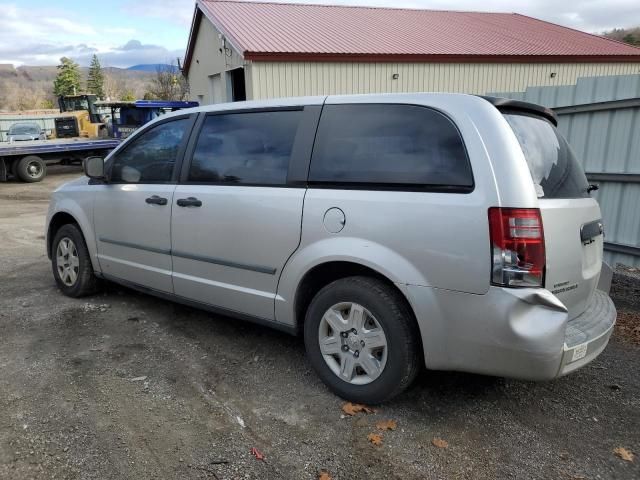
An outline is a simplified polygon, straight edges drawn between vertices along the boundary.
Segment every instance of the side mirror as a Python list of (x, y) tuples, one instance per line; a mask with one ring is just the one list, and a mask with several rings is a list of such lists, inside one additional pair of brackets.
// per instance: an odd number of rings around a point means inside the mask
[(104, 179), (105, 174), (104, 169), (104, 159), (101, 157), (92, 156), (85, 159), (83, 166), (85, 175), (92, 179)]

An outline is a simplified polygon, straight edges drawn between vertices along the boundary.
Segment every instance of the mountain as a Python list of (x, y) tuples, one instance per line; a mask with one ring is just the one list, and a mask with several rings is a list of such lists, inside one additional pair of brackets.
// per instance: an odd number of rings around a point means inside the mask
[[(12, 64), (0, 64), (0, 111), (13, 111), (48, 108), (52, 108), (57, 104), (57, 100), (53, 94), (53, 82), (57, 73), (57, 66), (22, 66), (15, 68)], [(117, 99), (126, 94), (130, 94), (137, 98), (143, 97), (155, 75), (155, 67), (150, 70), (135, 70), (112, 67), (103, 68), (105, 80), (104, 85), (107, 96), (112, 99)], [(82, 83), (82, 89), (86, 85), (87, 67), (81, 67)]]
[(169, 71), (173, 70), (175, 74), (179, 71), (178, 67), (174, 65), (164, 64), (138, 64), (140, 65), (135, 65), (127, 68), (127, 70), (132, 71), (157, 72), (159, 68), (163, 71)]

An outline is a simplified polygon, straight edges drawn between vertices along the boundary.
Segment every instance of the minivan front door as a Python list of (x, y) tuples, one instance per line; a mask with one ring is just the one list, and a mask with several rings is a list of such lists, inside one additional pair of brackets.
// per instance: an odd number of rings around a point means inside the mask
[(311, 141), (303, 154), (300, 148), (300, 125), (305, 112), (301, 109), (288, 110), (209, 114), (204, 118), (199, 136), (194, 144), (191, 164), (183, 169), (182, 183), (175, 190), (171, 225), (174, 292), (178, 295), (199, 302), (265, 319), (273, 319), (278, 279), (284, 264), (299, 245), (305, 185), (296, 187), (287, 182), (290, 161), (300, 155), (310, 155)]
[(94, 222), (96, 235), (98, 258), (102, 272), (107, 278), (112, 277), (163, 292), (173, 293), (171, 274), (171, 238), (170, 233), (171, 211), (176, 179), (176, 162), (184, 150), (190, 119), (183, 117), (155, 125), (143, 132), (111, 157), (107, 166), (109, 180), (103, 185), (97, 186), (94, 208)]

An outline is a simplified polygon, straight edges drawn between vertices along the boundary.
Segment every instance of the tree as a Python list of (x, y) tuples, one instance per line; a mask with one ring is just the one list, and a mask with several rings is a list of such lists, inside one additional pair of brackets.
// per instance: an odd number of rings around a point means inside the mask
[(173, 61), (171, 64), (159, 65), (156, 70), (156, 75), (150, 84), (149, 92), (154, 98), (162, 100), (185, 100), (189, 93), (189, 87), (187, 79), (177, 67)]
[(95, 94), (98, 98), (103, 99), (105, 95), (104, 90), (104, 77), (103, 73), (98, 57), (94, 54), (90, 65), (87, 80), (87, 92)]
[(121, 100), (124, 101), (135, 101), (136, 99), (134, 94), (135, 93), (130, 90), (128, 90), (124, 92), (125, 93), (121, 96)]
[(16, 81), (4, 80), (0, 79), (0, 109), (5, 109), (9, 111), (19, 111), (50, 108), (51, 101), (48, 97), (44, 87), (40, 85), (34, 85), (30, 82), (23, 79)]
[(58, 72), (54, 82), (54, 93), (56, 96), (63, 95), (73, 95), (79, 92), (80, 88), (80, 82), (81, 76), (78, 64), (68, 57), (62, 57), (60, 60), (61, 64), (57, 66)]
[(609, 31), (606, 31), (602, 34), (606, 37), (632, 45), (636, 46), (640, 46), (640, 27), (633, 28), (615, 28)]

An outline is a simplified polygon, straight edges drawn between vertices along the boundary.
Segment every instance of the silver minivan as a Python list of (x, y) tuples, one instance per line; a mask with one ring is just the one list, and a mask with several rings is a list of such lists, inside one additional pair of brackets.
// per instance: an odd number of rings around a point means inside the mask
[(53, 192), (47, 220), (47, 246), (55, 279), (64, 294), (75, 297), (93, 293), (102, 279), (204, 309), (302, 334), (310, 363), (324, 382), (342, 398), (365, 403), (381, 403), (407, 388), (422, 367), (536, 380), (560, 377), (590, 362), (606, 348), (617, 314), (607, 292), (597, 289), (602, 265), (603, 229), (599, 204), (589, 195), (592, 188), (566, 140), (557, 132), (554, 112), (534, 104), (471, 95), (422, 93), (315, 97), (213, 105), (167, 114), (138, 130), (107, 157), (86, 159), (84, 176)]

